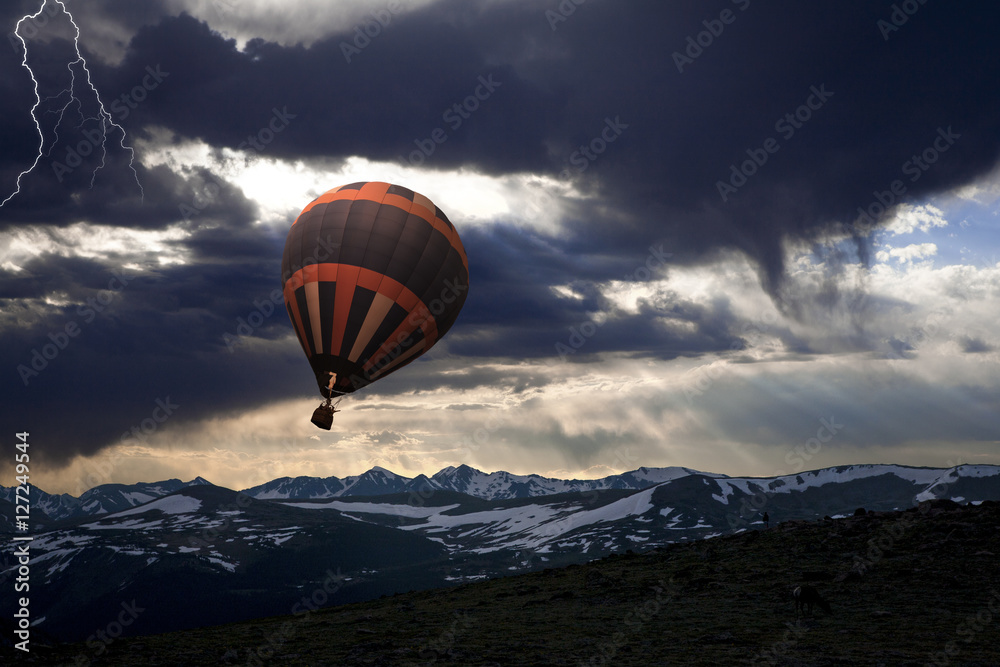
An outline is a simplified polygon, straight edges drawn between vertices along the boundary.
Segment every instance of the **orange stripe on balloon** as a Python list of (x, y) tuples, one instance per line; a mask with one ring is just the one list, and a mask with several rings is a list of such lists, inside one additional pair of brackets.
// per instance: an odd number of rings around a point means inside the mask
[(383, 274), (361, 267), (359, 271), (357, 282), (358, 286), (368, 289), (377, 293), (383, 276)]
[[(360, 267), (347, 265), (340, 265), (338, 269), (334, 302), (333, 318), (334, 322), (346, 323), (350, 312)], [(331, 337), (330, 354), (340, 356), (345, 332), (344, 326), (334, 326)]]
[(391, 185), (384, 182), (367, 182), (357, 191), (356, 200), (366, 200), (375, 201), (381, 203)]
[(400, 296), (405, 288), (401, 283), (393, 279), (383, 275), (377, 291), (382, 294), (398, 302)]
[(293, 290), (303, 286), (307, 282), (319, 281), (324, 282), (336, 282), (341, 271), (356, 271), (358, 275), (358, 284), (390, 298), (408, 311), (413, 309), (420, 303), (420, 299), (402, 283), (375, 271), (361, 267), (332, 263), (322, 263), (303, 268), (291, 275), (285, 283), (286, 295), (289, 288)]
[(394, 206), (403, 210), (409, 212), (413, 203), (412, 201), (400, 195), (390, 194), (386, 194), (381, 201), (382, 204)]
[(339, 264), (324, 263), (324, 264), (313, 265), (317, 267), (317, 280), (321, 282), (335, 282), (337, 279)]
[(301, 211), (299, 215), (293, 223), (293, 227), (302, 216), (317, 205), (339, 200), (355, 200), (358, 190), (345, 190), (341, 191), (335, 189), (327, 192), (321, 195), (311, 202)]

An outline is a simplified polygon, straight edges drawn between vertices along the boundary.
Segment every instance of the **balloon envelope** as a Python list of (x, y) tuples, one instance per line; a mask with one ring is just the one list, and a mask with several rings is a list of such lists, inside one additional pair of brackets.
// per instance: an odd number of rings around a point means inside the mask
[(404, 187), (381, 182), (360, 182), (333, 188), (305, 206), (288, 233), (282, 261), (282, 286), (286, 307), (293, 326), (312, 367), (322, 395), (328, 398), (350, 393), (406, 365), (431, 348), (452, 327), (467, 296), (469, 280), (467, 255), (456, 230), (445, 214), (427, 198)]

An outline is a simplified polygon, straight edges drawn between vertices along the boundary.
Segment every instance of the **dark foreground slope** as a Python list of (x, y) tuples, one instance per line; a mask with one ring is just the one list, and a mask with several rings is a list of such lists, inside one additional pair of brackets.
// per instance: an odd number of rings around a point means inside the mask
[[(790, 522), (764, 530), (673, 546), (641, 554), (614, 556), (592, 563), (438, 590), (417, 592), (291, 616), (87, 645), (34, 646), (30, 657), (20, 654), (18, 663), (139, 665), (649, 665), (672, 664), (716, 665), (763, 664), (794, 665), (1000, 665), (1000, 503), (990, 502), (974, 507), (933, 500), (909, 511), (878, 513), (836, 520)], [(810, 583), (830, 601), (832, 612), (797, 618), (790, 592), (799, 583)], [(97, 657), (95, 645), (106, 648)]]

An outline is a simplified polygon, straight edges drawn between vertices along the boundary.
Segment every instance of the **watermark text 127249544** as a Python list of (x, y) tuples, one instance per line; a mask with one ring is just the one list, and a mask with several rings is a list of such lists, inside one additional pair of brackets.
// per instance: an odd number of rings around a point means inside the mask
[[(33, 538), (29, 535), (15, 535), (13, 539), (16, 545), (15, 550), (18, 566), (14, 592), (26, 594), (17, 599), (17, 610), (14, 614), (16, 624), (15, 633), (21, 641), (15, 644), (17, 649), (29, 652), (29, 643), (31, 622), (29, 608), (30, 599), (25, 595), (29, 592), (30, 564), (29, 542)], [(30, 514), (29, 494), (30, 490), (28, 440), (29, 432), (17, 433), (15, 464), (17, 486), (15, 488), (15, 524), (17, 533), (27, 533), (29, 526), (28, 522)]]

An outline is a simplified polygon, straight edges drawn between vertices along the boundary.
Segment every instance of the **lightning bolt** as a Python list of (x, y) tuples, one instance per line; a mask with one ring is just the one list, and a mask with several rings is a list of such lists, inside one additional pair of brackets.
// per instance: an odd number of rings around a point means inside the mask
[(76, 101), (82, 113), (82, 103), (76, 95), (76, 73), (73, 68), (77, 65), (85, 75), (85, 83), (93, 93), (99, 108), (97, 117), (84, 118), (81, 125), (87, 120), (99, 120), (101, 129), (101, 163), (94, 170), (90, 184), (92, 188), (98, 171), (104, 167), (107, 153), (106, 144), (109, 130), (116, 129), (122, 134), (119, 144), (122, 149), (129, 152), (130, 158), (129, 165), (144, 201), (144, 191), (134, 165), (135, 159), (134, 149), (125, 143), (127, 136), (123, 127), (114, 122), (92, 80), (86, 61), (81, 52), (79, 44), (80, 30), (72, 15), (62, 0), (52, 0), (66, 15), (74, 29), (74, 48), (77, 59), (66, 64), (71, 78), (69, 87), (55, 96), (47, 97), (44, 101), (57, 99), (68, 93), (68, 102), (58, 111), (59, 118), (54, 129), (55, 139), (46, 154), (45, 149), (45, 135), (38, 116), (38, 111), (43, 102), (39, 89), (39, 83), (28, 61), (28, 44), (19, 32), (24, 21), (34, 21), (43, 13), (47, 0), (43, 0), (39, 9), (35, 14), (26, 15), (18, 21), (14, 33), (22, 43), (24, 54), (21, 65), (28, 71), (34, 86), (35, 102), (31, 109), (31, 114), (39, 139), (38, 154), (30, 167), (18, 174), (15, 191), (0, 203), (0, 209), (20, 192), (22, 179), (34, 170), (43, 156), (51, 154), (51, 150), (58, 141), (58, 129), (68, 108)]

